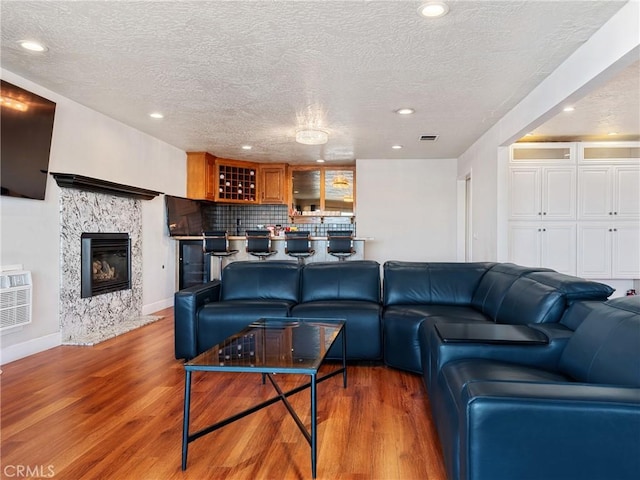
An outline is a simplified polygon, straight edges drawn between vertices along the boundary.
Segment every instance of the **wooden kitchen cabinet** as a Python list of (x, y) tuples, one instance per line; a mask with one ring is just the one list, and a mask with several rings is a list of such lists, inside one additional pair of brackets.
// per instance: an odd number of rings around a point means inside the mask
[(259, 164), (255, 163), (221, 158), (216, 158), (216, 170), (215, 177), (216, 189), (215, 200), (220, 202), (235, 203), (258, 203)]
[(265, 204), (287, 204), (287, 164), (266, 164), (260, 165), (259, 172), (260, 198), (260, 203)]
[(203, 200), (215, 200), (216, 191), (215, 172), (216, 168), (215, 163), (216, 158), (211, 154), (204, 152), (187, 152), (187, 197), (192, 199)]

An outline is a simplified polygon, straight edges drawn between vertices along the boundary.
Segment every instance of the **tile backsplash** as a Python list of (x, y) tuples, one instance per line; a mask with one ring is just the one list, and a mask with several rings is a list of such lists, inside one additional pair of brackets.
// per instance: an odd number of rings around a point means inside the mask
[(204, 230), (226, 230), (231, 235), (244, 235), (247, 229), (256, 229), (258, 225), (265, 225), (296, 226), (299, 230), (309, 230), (312, 236), (326, 236), (326, 230), (351, 230), (355, 233), (355, 224), (351, 223), (349, 217), (336, 218), (337, 222), (331, 222), (329, 218), (325, 218), (325, 223), (320, 223), (319, 218), (304, 218), (304, 222), (290, 222), (288, 207), (284, 205), (254, 205), (210, 203), (202, 206)]

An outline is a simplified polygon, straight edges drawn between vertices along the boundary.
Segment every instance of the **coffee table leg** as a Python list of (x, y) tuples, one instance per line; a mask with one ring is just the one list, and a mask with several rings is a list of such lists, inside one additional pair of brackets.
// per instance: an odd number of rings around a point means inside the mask
[(182, 471), (186, 470), (187, 462), (188, 445), (189, 427), (190, 405), (190, 397), (191, 375), (191, 371), (186, 369), (185, 384), (184, 403), (183, 426), (182, 453)]
[(312, 478), (315, 479), (316, 477), (317, 449), (317, 378), (315, 374), (311, 374), (311, 379), (311, 458)]
[(343, 388), (347, 388), (347, 379), (346, 358), (346, 341), (347, 343), (346, 334), (346, 325), (344, 325), (342, 329), (342, 355), (343, 377)]

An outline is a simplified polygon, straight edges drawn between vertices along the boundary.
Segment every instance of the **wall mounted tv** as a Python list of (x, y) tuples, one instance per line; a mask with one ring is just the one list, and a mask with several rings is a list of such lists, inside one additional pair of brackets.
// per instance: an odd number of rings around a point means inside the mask
[(1, 80), (0, 89), (0, 172), (1, 194), (8, 196), (44, 200), (45, 194), (56, 103)]
[(201, 206), (199, 201), (169, 195), (165, 195), (166, 214), (168, 230), (170, 236), (198, 236), (202, 235), (203, 227), (203, 220)]

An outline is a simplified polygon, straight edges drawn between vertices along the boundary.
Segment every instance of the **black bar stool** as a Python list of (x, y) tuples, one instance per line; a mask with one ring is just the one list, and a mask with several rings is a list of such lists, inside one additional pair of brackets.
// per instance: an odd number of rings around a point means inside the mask
[(285, 233), (285, 254), (297, 258), (299, 264), (303, 264), (305, 259), (316, 253), (311, 247), (310, 232), (306, 231), (290, 231)]
[(266, 260), (266, 258), (277, 253), (277, 251), (271, 249), (271, 239), (269, 230), (246, 230), (246, 252), (257, 257), (261, 260)]
[(344, 261), (348, 257), (352, 256), (356, 252), (353, 246), (353, 235), (351, 231), (328, 230), (327, 233), (327, 252), (331, 255), (337, 257), (340, 261)]
[[(228, 231), (205, 231), (203, 234), (203, 251), (205, 256), (216, 257), (219, 259), (219, 273), (220, 279), (222, 279), (223, 263), (224, 258), (238, 253), (238, 250), (233, 250), (229, 248)], [(210, 269), (206, 269), (205, 281), (210, 281)]]

